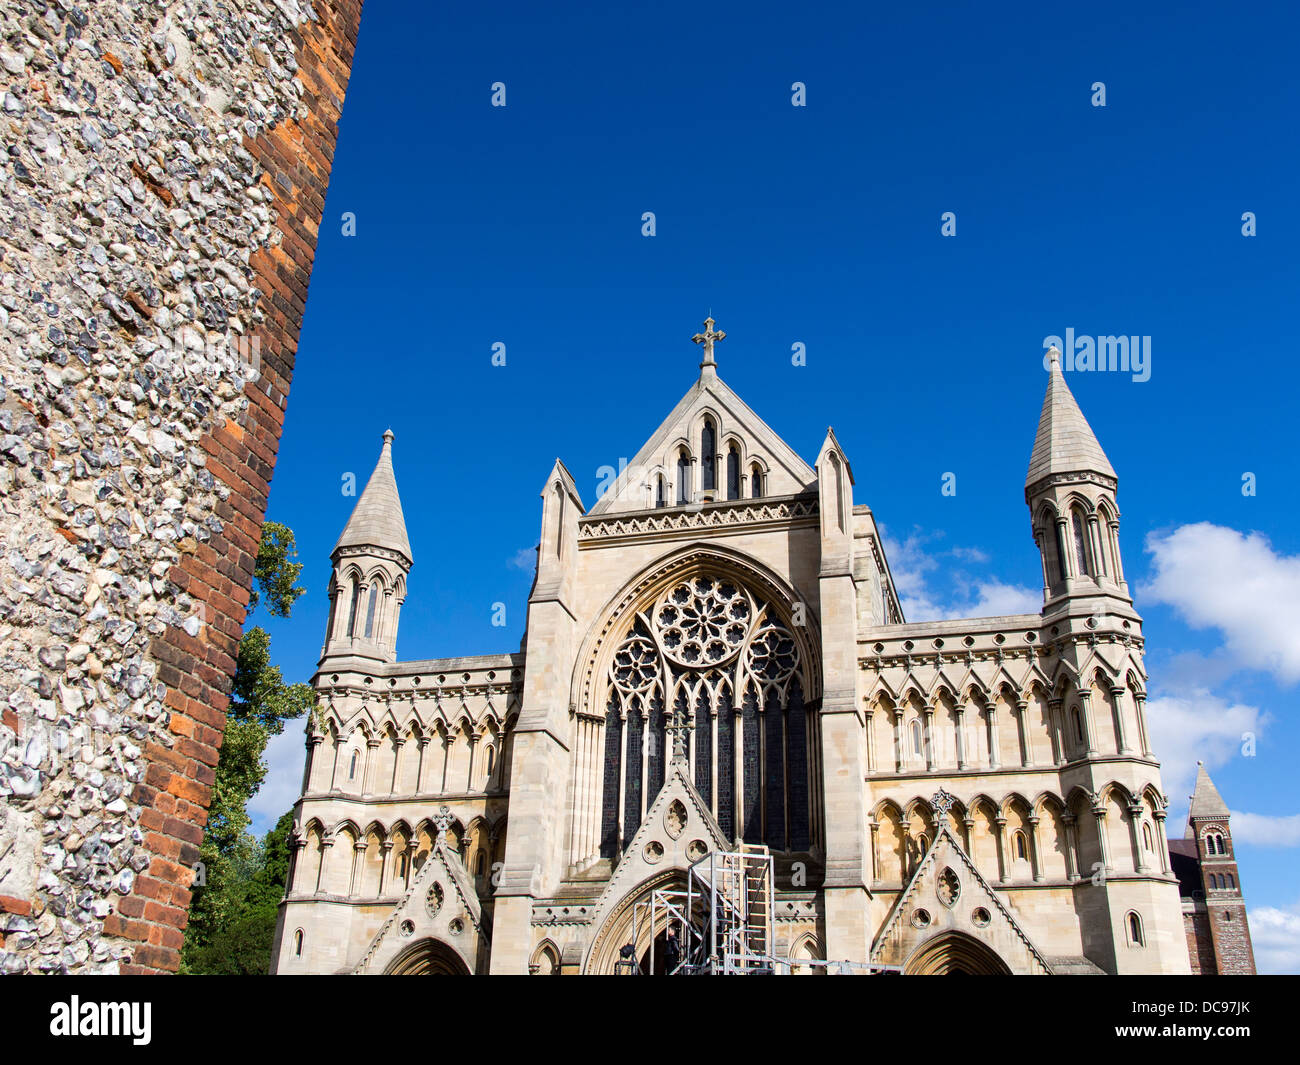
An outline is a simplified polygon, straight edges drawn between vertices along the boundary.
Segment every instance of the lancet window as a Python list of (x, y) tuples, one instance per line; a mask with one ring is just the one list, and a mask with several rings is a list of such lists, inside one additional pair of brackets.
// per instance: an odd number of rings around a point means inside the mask
[(735, 580), (706, 572), (674, 583), (638, 613), (615, 650), (608, 668), (600, 851), (614, 859), (635, 832), (665, 780), (678, 730), (693, 783), (719, 822), (725, 836), (768, 845), (783, 852), (809, 850), (808, 722), (804, 704), (805, 676), (798, 642), (776, 609)]

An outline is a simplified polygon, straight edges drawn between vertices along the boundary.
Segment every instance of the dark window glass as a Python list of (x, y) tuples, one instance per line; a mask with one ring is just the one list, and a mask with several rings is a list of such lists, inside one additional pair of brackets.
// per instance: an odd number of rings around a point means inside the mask
[(1076, 558), (1079, 574), (1083, 575), (1091, 573), (1088, 564), (1083, 523), (1080, 515), (1076, 511), (1072, 520), (1076, 554)]
[(365, 626), (365, 638), (371, 638), (373, 634), (373, 629), (377, 602), (378, 584), (372, 583), (369, 594)]
[(677, 504), (684, 504), (689, 502), (689, 462), (686, 452), (682, 451), (679, 456), (677, 464)]
[(702, 433), (701, 442), (702, 482), (702, 488), (706, 490), (712, 490), (716, 488), (716, 448), (715, 433), (712, 422), (706, 420)]
[(356, 623), (360, 596), (359, 585), (354, 583), (352, 591), (347, 633), (349, 637), (356, 635)]
[(663, 507), (666, 505), (665, 492), (665, 483), (663, 475), (659, 475), (657, 479), (656, 492), (656, 496), (655, 507)]
[(729, 450), (727, 458), (727, 499), (736, 499), (740, 498), (740, 459), (738, 449), (733, 445)]
[(762, 476), (759, 467), (755, 466), (752, 471), (751, 480), (751, 497), (757, 498), (762, 496)]

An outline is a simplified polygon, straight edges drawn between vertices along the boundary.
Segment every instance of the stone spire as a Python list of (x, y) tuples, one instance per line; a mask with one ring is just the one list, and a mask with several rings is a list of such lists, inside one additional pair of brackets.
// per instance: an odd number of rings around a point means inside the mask
[(1189, 821), (1193, 819), (1208, 818), (1222, 819), (1229, 817), (1229, 810), (1211, 779), (1202, 762), (1198, 761), (1197, 777), (1189, 811)]
[(1057, 473), (1096, 473), (1116, 481), (1115, 472), (1066, 383), (1060, 367), (1060, 352), (1054, 347), (1049, 350), (1049, 380), (1025, 483), (1026, 491), (1044, 478)]
[(383, 447), (377, 464), (334, 550), (349, 547), (371, 546), (399, 552), (409, 563), (413, 561), (392, 462), (391, 447), (394, 436), (390, 428), (383, 435)]

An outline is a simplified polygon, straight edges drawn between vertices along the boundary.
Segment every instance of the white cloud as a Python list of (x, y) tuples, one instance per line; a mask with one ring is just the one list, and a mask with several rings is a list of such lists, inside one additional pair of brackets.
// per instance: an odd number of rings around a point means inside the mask
[(283, 732), (270, 738), (264, 755), (270, 769), (258, 790), (249, 800), (247, 810), (253, 821), (252, 830), (255, 835), (261, 835), (275, 824), (281, 815), (290, 810), (300, 796), (306, 753), (304, 742), (304, 725), (302, 719), (288, 722)]
[(1248, 921), (1258, 972), (1266, 974), (1300, 974), (1300, 902), (1287, 908), (1265, 907), (1248, 909)]
[(1152, 747), (1161, 763), (1161, 777), (1174, 809), (1183, 810), (1194, 784), (1197, 759), (1202, 760), (1210, 770), (1225, 763), (1240, 752), (1245, 732), (1259, 734), (1269, 721), (1268, 715), (1256, 707), (1239, 703), (1230, 703), (1206, 690), (1200, 688), (1154, 696), (1147, 701), (1147, 721)]
[(1285, 816), (1263, 815), (1233, 810), (1231, 814), (1231, 831), (1234, 841), (1245, 842), (1261, 846), (1284, 847), (1300, 847), (1300, 814)]
[(508, 561), (507, 566), (527, 572), (533, 572), (537, 564), (537, 550), (536, 545), (519, 549)]
[[(984, 564), (989, 557), (978, 548), (954, 547), (931, 551), (928, 546), (943, 538), (943, 534), (914, 530), (903, 542), (881, 535), (904, 615), (910, 621), (941, 620), (1038, 613), (1042, 606), (1041, 590), (1008, 584), (993, 577), (972, 576), (964, 570), (949, 564), (940, 566), (943, 560)], [(946, 590), (933, 587), (941, 581), (948, 585)]]
[(1152, 533), (1147, 537), (1146, 550), (1153, 556), (1154, 576), (1140, 591), (1145, 598), (1171, 605), (1192, 628), (1216, 628), (1223, 634), (1226, 652), (1239, 667), (1262, 670), (1289, 684), (1300, 681), (1300, 557), (1276, 554), (1266, 537), (1256, 532), (1246, 535), (1229, 528), (1203, 522), (1180, 527), (1169, 533)]

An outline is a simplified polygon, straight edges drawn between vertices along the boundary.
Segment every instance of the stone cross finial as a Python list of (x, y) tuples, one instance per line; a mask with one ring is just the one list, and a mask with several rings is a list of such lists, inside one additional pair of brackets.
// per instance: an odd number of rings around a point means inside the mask
[(673, 749), (672, 762), (686, 761), (687, 757), (686, 746), (686, 734), (689, 730), (689, 724), (682, 709), (678, 707), (673, 710), (667, 729), (672, 735)]
[(453, 822), (454, 818), (450, 811), (448, 806), (444, 804), (440, 808), (438, 812), (432, 819), (437, 831), (435, 843), (445, 843), (447, 830)]
[(946, 819), (956, 801), (954, 797), (941, 787), (931, 798), (931, 805), (937, 817), (941, 819)]
[(694, 342), (703, 346), (703, 360), (700, 368), (716, 365), (714, 357), (713, 346), (715, 342), (726, 338), (726, 332), (719, 330), (714, 330), (715, 320), (710, 316), (704, 321), (705, 331), (696, 335), (692, 338)]

